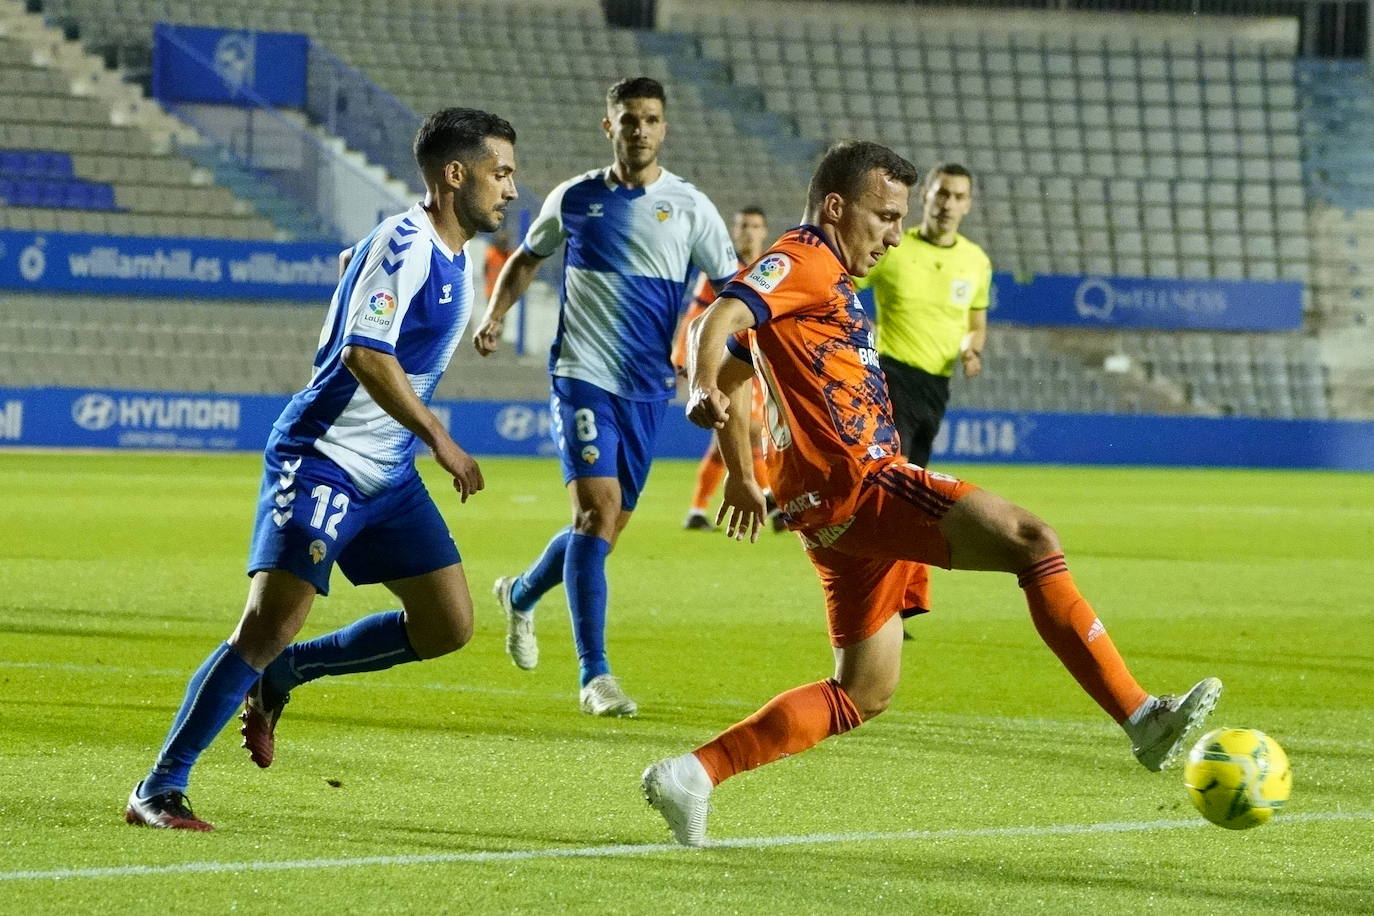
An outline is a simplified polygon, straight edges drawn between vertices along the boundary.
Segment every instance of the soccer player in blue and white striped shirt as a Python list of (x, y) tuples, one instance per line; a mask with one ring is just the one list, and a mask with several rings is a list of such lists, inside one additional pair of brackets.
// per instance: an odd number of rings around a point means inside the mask
[[(243, 735), (253, 761), (264, 768), (273, 761), (275, 725), (291, 689), (318, 677), (376, 670), (446, 654), (465, 645), (472, 632), (472, 604), (458, 549), (414, 466), (419, 443), (427, 444), (463, 501), (485, 486), (478, 464), (460, 448), (427, 405), (470, 319), (473, 275), (463, 247), (476, 233), (496, 230), (515, 192), (514, 130), (505, 120), (482, 111), (452, 107), (435, 113), (421, 126), (413, 147), (427, 190), (424, 202), (385, 220), (354, 248), (324, 320), (310, 385), (293, 397), (270, 433), (247, 572), (251, 579), (247, 605), (235, 632), (208, 656), (192, 677), (155, 765), (129, 796), (126, 821), (161, 828), (211, 830), (191, 810), (185, 794), (192, 766), (246, 698)], [(317, 639), (292, 644), (318, 594), (326, 594), (335, 562), (353, 584), (384, 583), (404, 609), (373, 614)]]
[(636, 505), (649, 471), (657, 426), (677, 386), (670, 357), (674, 332), (690, 280), (703, 271), (719, 287), (736, 272), (737, 262), (728, 231), (715, 206), (697, 188), (659, 165), (658, 153), (667, 131), (664, 88), (655, 80), (641, 77), (621, 81), (609, 89), (602, 127), (614, 150), (614, 163), (567, 180), (551, 192), (522, 245), (503, 268), (474, 344), (484, 356), (497, 348), (506, 312), (525, 293), (540, 263), (566, 241), (559, 328), (551, 353), (553, 433), (572, 503), (573, 524), (557, 533), (534, 564), (523, 575), (498, 579), (494, 589), (508, 616), (507, 648), (516, 665), (527, 670), (536, 666), (539, 653), (533, 632), (533, 608), (539, 597), (561, 582), (566, 586), (580, 666), (581, 710), (592, 715), (633, 716), (638, 709), (611, 674), (604, 643), (607, 598), (605, 560)]

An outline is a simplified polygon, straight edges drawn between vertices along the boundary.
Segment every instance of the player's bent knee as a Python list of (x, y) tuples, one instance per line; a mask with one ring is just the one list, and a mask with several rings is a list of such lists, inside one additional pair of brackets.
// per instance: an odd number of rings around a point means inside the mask
[(471, 641), (473, 630), (471, 613), (458, 618), (450, 618), (443, 623), (425, 627), (422, 632), (409, 631), (412, 647), (421, 659), (432, 659), (460, 650)]
[(1027, 514), (1018, 522), (1017, 541), (1027, 565), (1051, 555), (1060, 552), (1060, 543), (1056, 532), (1051, 526), (1032, 515)]
[(610, 541), (616, 536), (616, 523), (618, 515), (618, 506), (613, 509), (608, 509), (596, 505), (579, 509), (576, 513), (573, 524), (574, 533), (595, 536)]
[(851, 700), (853, 701), (862, 721), (867, 722), (888, 709), (891, 703), (892, 694), (888, 693), (884, 695), (875, 695), (862, 698), (851, 696)]
[(841, 689), (846, 693), (858, 712), (862, 721), (866, 722), (882, 713), (890, 706), (895, 690), (882, 687), (873, 687), (865, 688), (857, 686), (846, 687), (842, 685)]

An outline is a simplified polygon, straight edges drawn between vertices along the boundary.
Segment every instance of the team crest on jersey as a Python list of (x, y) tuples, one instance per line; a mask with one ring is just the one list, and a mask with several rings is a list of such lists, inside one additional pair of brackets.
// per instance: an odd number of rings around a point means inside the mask
[(762, 293), (773, 293), (792, 268), (792, 261), (787, 255), (775, 252), (769, 254), (756, 263), (742, 281)]
[(319, 539), (314, 539), (309, 546), (309, 553), (312, 560), (315, 564), (322, 562), (325, 557), (327, 552), (327, 548), (323, 540)]
[(361, 324), (376, 330), (388, 330), (391, 326), (396, 309), (396, 299), (388, 290), (378, 290), (371, 294), (366, 303), (361, 318)]
[(667, 201), (656, 204), (654, 209), (655, 215), (659, 222), (663, 222), (669, 219), (672, 214), (672, 207)]
[(581, 451), (581, 457), (584, 462), (590, 465), (595, 463), (598, 459), (600, 455), (599, 449), (593, 445), (587, 445)]

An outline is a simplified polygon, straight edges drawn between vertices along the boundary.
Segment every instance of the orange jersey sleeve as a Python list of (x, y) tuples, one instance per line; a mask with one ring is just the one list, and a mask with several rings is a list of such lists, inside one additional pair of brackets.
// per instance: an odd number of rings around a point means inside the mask
[[(853, 284), (821, 230), (805, 225), (788, 233), (726, 286), (721, 295), (742, 300), (756, 320), (751, 349), (755, 370), (764, 387), (769, 477), (779, 504), (792, 527), (810, 531), (844, 523), (850, 518), (864, 476), (899, 455), (885, 380), (877, 361), (872, 327), (859, 304)], [(738, 353), (742, 339), (736, 339), (731, 349)]]

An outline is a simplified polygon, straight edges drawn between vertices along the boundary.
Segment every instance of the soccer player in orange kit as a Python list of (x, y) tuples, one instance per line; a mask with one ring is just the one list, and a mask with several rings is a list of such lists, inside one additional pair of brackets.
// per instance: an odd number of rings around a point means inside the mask
[[(717, 429), (728, 472), (719, 520), (732, 537), (756, 539), (765, 515), (764, 499), (751, 471), (748, 426), (750, 379), (756, 373), (764, 382), (768, 404), (768, 475), (788, 526), (799, 533), (823, 586), (836, 665), (835, 676), (782, 693), (753, 714), (694, 751), (650, 765), (642, 777), (645, 796), (684, 845), (704, 845), (709, 794), (720, 782), (855, 728), (885, 710), (900, 678), (903, 611), (910, 611), (921, 564), (1016, 573), (1038, 633), (1084, 690), (1125, 730), (1137, 759), (1150, 771), (1168, 765), (1213, 708), (1223, 687), (1218, 679), (1205, 678), (1181, 697), (1152, 696), (1135, 681), (1094, 611), (1075, 586), (1054, 529), (1024, 509), (966, 482), (907, 463), (899, 454), (885, 381), (878, 363), (871, 325), (860, 307), (851, 277), (864, 276), (886, 249), (899, 243), (917, 168), (875, 142), (845, 141), (828, 149), (809, 184), (806, 223), (790, 231), (724, 288), (717, 302), (691, 326), (688, 416), (700, 426)], [(755, 331), (748, 352), (742, 343), (749, 328)]]

